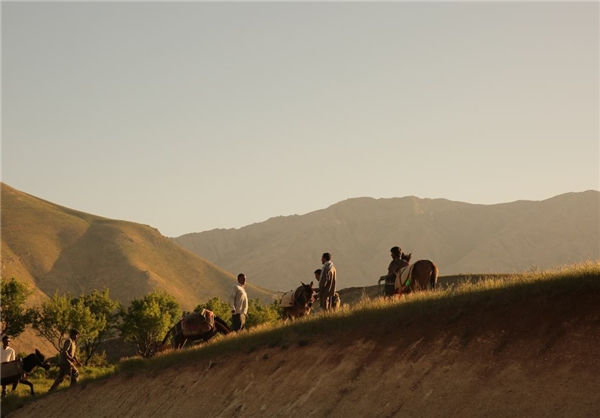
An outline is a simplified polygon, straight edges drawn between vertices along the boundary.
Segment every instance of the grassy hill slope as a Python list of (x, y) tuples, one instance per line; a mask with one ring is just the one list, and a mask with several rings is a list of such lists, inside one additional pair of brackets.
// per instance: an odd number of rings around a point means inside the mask
[(366, 299), (355, 306), (324, 315), (315, 315), (287, 324), (282, 323), (216, 339), (200, 347), (165, 354), (148, 360), (130, 359), (122, 362), (118, 375), (45, 396), (10, 415), (15, 418), (42, 415), (46, 417), (157, 416), (184, 417), (202, 412), (206, 416), (232, 417), (249, 416), (297, 417), (312, 416), (345, 417), (421, 417), (425, 416), (498, 417), (559, 417), (578, 418), (596, 416), (600, 406), (600, 312), (600, 262), (567, 267), (563, 269), (494, 278), (484, 277), (476, 283), (468, 282), (431, 293), (421, 292), (396, 300)]
[[(2, 236), (2, 277), (13, 277), (27, 282), (36, 290), (36, 301), (57, 291), (68, 292), (72, 295), (86, 294), (95, 289), (109, 288), (111, 296), (127, 304), (132, 298), (141, 296), (154, 289), (162, 289), (175, 297), (187, 311), (214, 296), (226, 299), (237, 280), (231, 273), (186, 250), (160, 234), (156, 229), (131, 222), (112, 220), (69, 209), (21, 192), (2, 183), (1, 196)], [(271, 292), (257, 287), (250, 283), (247, 288), (250, 297), (272, 300)]]

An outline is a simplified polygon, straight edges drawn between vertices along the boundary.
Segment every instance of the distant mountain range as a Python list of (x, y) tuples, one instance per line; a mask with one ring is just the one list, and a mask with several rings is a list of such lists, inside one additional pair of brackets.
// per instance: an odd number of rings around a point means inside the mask
[(313, 278), (312, 272), (321, 266), (320, 260), (322, 252), (331, 252), (338, 271), (338, 288), (374, 285), (381, 274), (385, 274), (390, 260), (389, 249), (396, 244), (413, 256), (413, 260), (430, 259), (438, 265), (441, 275), (476, 273), (513, 273), (536, 269), (546, 269), (581, 261), (600, 259), (600, 191), (563, 194), (543, 201), (521, 201), (490, 205), (472, 204), (440, 199), (424, 199), (409, 197), (384, 199), (356, 198), (337, 203), (325, 209), (302, 215), (278, 217), (237, 229), (220, 229), (183, 235), (172, 239), (196, 254), (230, 271), (244, 271), (249, 281), (274, 290), (289, 290)]
[(167, 238), (150, 226), (104, 218), (60, 206), (19, 191), (3, 183), (1, 187), (1, 273), (4, 278), (14, 277), (29, 283), (36, 290), (32, 301), (40, 301), (57, 291), (78, 295), (108, 286), (112, 297), (125, 303), (154, 289), (163, 289), (177, 298), (186, 311), (214, 296), (226, 299), (236, 281), (233, 274), (244, 272), (248, 277), (249, 297), (270, 301), (276, 292), (288, 290), (313, 279), (313, 271), (321, 266), (320, 259), (323, 252), (331, 252), (338, 271), (338, 288), (371, 286), (386, 272), (390, 259), (389, 250), (394, 244), (413, 254), (413, 260), (429, 258), (438, 265), (441, 275), (521, 272), (530, 269), (545, 269), (580, 261), (600, 259), (600, 191), (563, 194), (543, 201), (521, 201), (492, 205), (478, 205), (439, 199), (421, 199), (414, 197), (383, 199), (361, 198), (350, 199), (308, 214), (274, 218), (238, 229), (221, 229)]
[[(111, 297), (127, 304), (135, 297), (139, 297), (155, 289), (162, 289), (175, 297), (185, 310), (189, 310), (215, 296), (226, 301), (237, 280), (230, 272), (190, 252), (149, 226), (131, 222), (112, 220), (69, 209), (24, 193), (1, 183), (1, 273), (3, 278), (14, 277), (29, 284), (36, 291), (30, 302), (38, 302), (57, 292), (68, 292), (73, 296), (86, 294), (95, 289), (109, 288)], [(271, 301), (274, 293), (250, 283), (247, 288), (250, 297)]]

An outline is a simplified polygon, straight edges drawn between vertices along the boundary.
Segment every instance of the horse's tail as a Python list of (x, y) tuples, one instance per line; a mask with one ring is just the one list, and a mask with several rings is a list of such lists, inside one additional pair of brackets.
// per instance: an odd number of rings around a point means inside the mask
[(432, 290), (435, 289), (436, 285), (437, 285), (438, 275), (439, 271), (437, 266), (432, 262), (430, 261), (432, 270), (430, 276), (430, 286)]

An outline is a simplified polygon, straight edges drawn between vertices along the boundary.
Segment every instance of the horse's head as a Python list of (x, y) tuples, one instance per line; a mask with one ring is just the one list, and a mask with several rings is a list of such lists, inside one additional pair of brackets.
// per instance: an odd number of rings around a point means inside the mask
[(409, 264), (411, 259), (412, 253), (409, 253), (408, 255), (404, 253), (402, 253), (401, 258), (402, 261), (406, 263), (407, 267)]
[(311, 280), (310, 284), (306, 284), (302, 282), (301, 281), (302, 287), (302, 294), (305, 300), (305, 304), (311, 307), (314, 302), (315, 299), (314, 294), (313, 283)]
[(50, 366), (46, 360), (45, 356), (37, 349), (35, 349), (35, 353), (36, 365), (42, 367), (46, 370), (49, 370)]
[(44, 355), (40, 351), (36, 349), (35, 352), (23, 358), (23, 371), (26, 373), (31, 373), (35, 367), (39, 366), (45, 369), (45, 370), (49, 370), (50, 366), (46, 360)]

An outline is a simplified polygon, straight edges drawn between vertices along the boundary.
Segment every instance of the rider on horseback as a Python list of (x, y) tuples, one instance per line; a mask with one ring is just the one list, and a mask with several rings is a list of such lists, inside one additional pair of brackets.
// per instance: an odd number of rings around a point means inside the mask
[(397, 273), (400, 269), (402, 267), (406, 266), (406, 264), (401, 258), (402, 252), (401, 247), (395, 246), (390, 249), (392, 260), (389, 265), (388, 270), (388, 274), (380, 277), (378, 283), (380, 284), (383, 280), (385, 283), (385, 295), (390, 296), (394, 294), (394, 285), (396, 278)]

